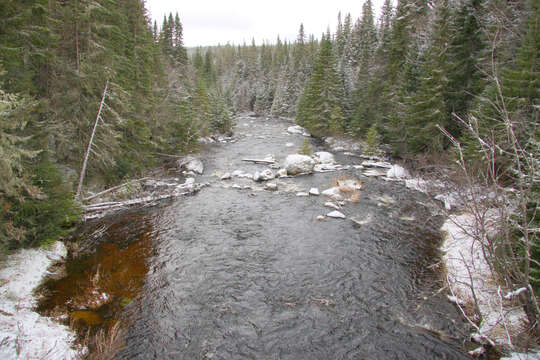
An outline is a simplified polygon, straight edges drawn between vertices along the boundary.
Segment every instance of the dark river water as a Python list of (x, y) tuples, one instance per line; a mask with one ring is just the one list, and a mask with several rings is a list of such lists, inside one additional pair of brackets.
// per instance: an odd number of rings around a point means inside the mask
[[(158, 207), (131, 212), (89, 223), (78, 235), (79, 250), (66, 266), (68, 277), (47, 283), (48, 293), (39, 307), (43, 313), (69, 313), (72, 324), (82, 323), (81, 327), (104, 326), (120, 320), (126, 332), (117, 359), (469, 359), (461, 339), (468, 330), (455, 309), (438, 290), (442, 287), (438, 249), (441, 239), (439, 229), (444, 219), (436, 214), (436, 207), (429, 198), (398, 183), (362, 176), (361, 169), (279, 179), (277, 192), (262, 190), (263, 185), (247, 179), (220, 180), (221, 173), (243, 170), (250, 173), (267, 167), (242, 161), (246, 158), (263, 158), (270, 153), (280, 160), (301, 148), (303, 136), (286, 134), (290, 122), (239, 117), (235, 133), (236, 143), (211, 144), (201, 152), (206, 174), (197, 178), (197, 182), (209, 182), (210, 186), (193, 196), (182, 197)], [(323, 206), (328, 199), (322, 196), (297, 197), (295, 193), (316, 187), (324, 191), (339, 177), (359, 179), (363, 184), (357, 203), (348, 203), (341, 210), (348, 218), (318, 221), (316, 217), (334, 210)], [(335, 153), (339, 164), (360, 164), (358, 157)], [(234, 189), (232, 183), (252, 188)], [(314, 151), (323, 149), (312, 143)]]

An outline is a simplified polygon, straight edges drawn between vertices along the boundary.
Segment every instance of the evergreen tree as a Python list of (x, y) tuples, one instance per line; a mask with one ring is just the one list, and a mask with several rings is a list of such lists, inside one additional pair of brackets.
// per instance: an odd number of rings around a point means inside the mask
[(57, 41), (51, 30), (49, 4), (48, 0), (35, 0), (23, 1), (5, 0), (0, 3), (0, 50), (0, 61), (5, 71), (2, 76), (4, 87), (7, 91), (15, 93), (29, 93), (33, 95), (44, 95), (48, 89), (47, 78), (49, 74), (49, 65)]
[(343, 96), (332, 50), (332, 43), (329, 34), (322, 36), (320, 52), (314, 65), (313, 74), (302, 95), (297, 109), (296, 122), (305, 127), (315, 136), (319, 136), (342, 131), (343, 122), (345, 120), (342, 107)]
[(431, 31), (432, 35), (431, 42), (424, 56), (424, 61), (420, 69), (421, 75), (418, 90), (408, 98), (408, 106), (406, 114), (407, 142), (409, 151), (416, 152), (427, 150), (441, 151), (445, 148), (447, 139), (437, 127), (438, 125), (446, 129), (451, 122), (451, 113), (447, 104), (449, 96), (448, 91), (448, 73), (450, 66), (447, 50), (449, 41), (451, 14), (448, 0), (442, 0), (435, 5), (435, 13)]
[(455, 17), (451, 31), (452, 35), (447, 55), (449, 63), (452, 64), (448, 70), (448, 89), (447, 99), (448, 109), (452, 115), (446, 129), (456, 138), (460, 137), (462, 127), (458, 119), (464, 119), (469, 111), (470, 104), (476, 94), (481, 94), (485, 81), (481, 66), (486, 44), (479, 21), (484, 5), (484, 0), (467, 0), (462, 3)]
[(363, 15), (359, 23), (357, 33), (359, 44), (356, 62), (358, 65), (358, 73), (356, 81), (356, 88), (354, 105), (355, 109), (353, 116), (352, 126), (351, 131), (356, 134), (360, 134), (366, 131), (375, 120), (373, 117), (374, 110), (372, 106), (374, 101), (369, 90), (374, 72), (375, 53), (377, 44), (376, 28), (374, 22), (372, 5), (370, 0), (368, 0), (364, 3), (363, 10)]
[(187, 51), (184, 46), (183, 37), (183, 26), (180, 20), (178, 13), (176, 13), (174, 21), (174, 35), (173, 46), (174, 50), (173, 52), (174, 60), (178, 66), (182, 67), (187, 65), (188, 58)]

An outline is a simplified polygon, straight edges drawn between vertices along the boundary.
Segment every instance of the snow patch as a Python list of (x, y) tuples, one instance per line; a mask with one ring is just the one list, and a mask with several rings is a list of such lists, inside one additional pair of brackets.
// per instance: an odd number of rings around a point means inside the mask
[[(474, 304), (474, 296), (470, 286), (471, 282), (478, 302), (478, 309), (482, 317), (482, 321), (479, 327), (481, 336), (485, 336), (498, 344), (509, 345), (506, 327), (511, 334), (519, 333), (523, 324), (526, 320), (526, 316), (521, 307), (509, 305), (502, 302), (502, 292), (494, 279), (489, 266), (483, 254), (481, 242), (473, 236), (477, 230), (477, 225), (473, 215), (466, 213), (461, 215), (451, 215), (441, 229), (446, 235), (442, 248), (443, 258), (447, 271), (447, 280), (457, 304), (461, 301)], [(493, 229), (496, 218), (496, 210), (490, 210), (487, 215), (487, 227)]]
[(4, 284), (0, 288), (0, 340), (0, 359), (39, 359), (43, 358), (66, 359), (76, 359), (81, 357), (85, 349), (74, 349), (75, 336), (68, 327), (57, 323), (46, 317), (40, 315), (33, 310), (38, 301), (32, 293), (43, 280), (49, 266), (58, 259), (64, 258), (67, 254), (67, 250), (62, 242), (56, 242), (49, 250), (41, 249), (24, 249), (10, 256), (0, 271), (0, 282)]

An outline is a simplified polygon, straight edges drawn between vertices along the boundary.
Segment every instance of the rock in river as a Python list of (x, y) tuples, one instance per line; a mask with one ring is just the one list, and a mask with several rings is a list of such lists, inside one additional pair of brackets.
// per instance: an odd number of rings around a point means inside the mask
[(402, 179), (410, 177), (409, 173), (406, 169), (399, 165), (393, 165), (388, 171), (386, 175), (389, 178)]
[(334, 155), (328, 152), (327, 152), (321, 151), (323, 152), (316, 152), (313, 156), (314, 160), (319, 164), (335, 164), (335, 160)]
[(285, 161), (284, 166), (287, 171), (287, 175), (296, 175), (304, 173), (312, 173), (315, 162), (311, 157), (305, 155), (297, 154), (291, 154), (293, 155), (288, 155)]
[(179, 170), (183, 170), (187, 172), (192, 172), (198, 174), (202, 174), (204, 170), (204, 166), (201, 160), (195, 158), (190, 156), (187, 157), (179, 160), (178, 160), (177, 164)]
[(336, 210), (337, 211), (333, 211), (327, 214), (326, 216), (332, 218), (339, 218), (344, 219), (347, 217), (344, 214)]
[(267, 169), (263, 171), (259, 173), (260, 172), (255, 172), (253, 176), (253, 180), (257, 182), (264, 181), (266, 181), (274, 179), (275, 177), (274, 173), (269, 169)]
[(264, 189), (270, 191), (276, 191), (278, 190), (278, 186), (277, 183), (273, 182), (270, 182), (265, 185)]

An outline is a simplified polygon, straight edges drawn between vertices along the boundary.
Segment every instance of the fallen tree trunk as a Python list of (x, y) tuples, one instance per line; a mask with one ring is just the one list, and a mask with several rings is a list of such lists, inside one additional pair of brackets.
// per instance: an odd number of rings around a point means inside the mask
[(86, 220), (94, 219), (103, 217), (115, 211), (118, 211), (137, 206), (155, 206), (161, 201), (167, 199), (174, 198), (179, 196), (192, 194), (198, 191), (202, 188), (209, 185), (207, 184), (200, 184), (187, 183), (178, 185), (170, 192), (158, 194), (152, 194), (148, 196), (122, 201), (113, 201), (98, 203), (97, 204), (83, 205), (82, 208), (85, 213), (83, 217)]
[(83, 201), (88, 201), (100, 196), (119, 189), (123, 187), (132, 183), (142, 181), (150, 178), (148, 177), (144, 177), (144, 178), (133, 180), (127, 182), (120, 185), (115, 186), (93, 195), (83, 199)]

